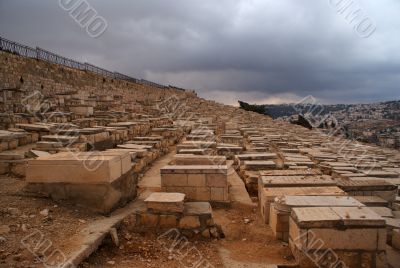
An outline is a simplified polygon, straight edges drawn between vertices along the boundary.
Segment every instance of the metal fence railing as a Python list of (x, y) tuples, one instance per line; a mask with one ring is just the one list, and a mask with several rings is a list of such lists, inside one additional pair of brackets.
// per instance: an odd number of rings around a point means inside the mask
[(168, 86), (161, 85), (153, 82), (142, 79), (138, 79), (116, 72), (112, 72), (102, 68), (96, 66), (89, 63), (82, 63), (56, 54), (38, 47), (34, 48), (11, 41), (0, 36), (0, 50), (3, 51), (19, 55), (24, 57), (33, 58), (46, 61), (52, 63), (62, 65), (70, 68), (87, 71), (106, 77), (114, 79), (124, 80), (144, 85), (149, 85), (154, 87), (163, 88), (168, 88)]

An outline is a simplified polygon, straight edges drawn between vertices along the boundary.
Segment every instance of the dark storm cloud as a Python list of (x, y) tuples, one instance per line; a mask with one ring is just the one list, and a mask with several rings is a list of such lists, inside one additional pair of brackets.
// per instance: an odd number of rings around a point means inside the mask
[(7, 38), (31, 45), (39, 46), (82, 61), (86, 61), (131, 75), (167, 84), (196, 89), (202, 96), (233, 104), (238, 98), (250, 101), (265, 102), (294, 101), (310, 94), (326, 102), (363, 102), (399, 98), (400, 70), (399, 42), (400, 17), (400, 3), (396, 0), (376, 1), (372, 0), (358, 1), (364, 12), (376, 22), (377, 30), (368, 38), (359, 38), (351, 24), (330, 4), (339, 0), (235, 0), (140, 0), (88, 1), (107, 20), (108, 28), (100, 38), (92, 39), (58, 4), (59, 0), (0, 0), (0, 34)]

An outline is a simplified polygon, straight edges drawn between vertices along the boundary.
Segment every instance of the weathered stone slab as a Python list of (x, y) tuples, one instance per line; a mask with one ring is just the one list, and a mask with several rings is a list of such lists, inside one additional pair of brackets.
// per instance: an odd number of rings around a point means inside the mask
[(380, 216), (370, 209), (366, 207), (310, 207), (306, 208), (292, 208), (292, 218), (300, 228), (334, 228), (340, 226), (364, 226), (364, 228), (368, 226), (379, 227), (386, 225), (385, 220)]
[(332, 186), (336, 186), (337, 182), (333, 180), (330, 176), (324, 175), (320, 176), (261, 176), (260, 181), (262, 187), (270, 188), (271, 187), (311, 187)]
[(206, 202), (186, 202), (185, 205), (184, 214), (189, 216), (192, 215), (211, 215), (212, 213), (212, 209), (210, 203)]
[[(130, 171), (109, 183), (95, 183), (91, 182), (89, 183), (82, 182), (76, 183), (40, 182), (42, 183), (31, 182), (26, 186), (26, 191), (31, 192), (40, 196), (49, 197), (58, 202), (66, 200), (71, 203), (90, 209), (90, 210), (104, 214), (108, 214), (119, 207), (125, 205), (136, 197), (137, 193), (137, 175)], [(70, 170), (71, 173), (72, 168)]]
[(66, 152), (48, 156), (40, 157), (34, 160), (30, 160), (28, 163), (27, 176), (26, 181), (32, 183), (70, 183), (85, 184), (110, 183), (120, 177), (128, 168), (128, 165), (130, 170), (130, 154), (121, 152), (107, 153), (98, 152), (76, 153)]
[(222, 156), (217, 156), (189, 155), (182, 155), (178, 154), (174, 156), (173, 162), (177, 165), (226, 165), (226, 157)]
[(185, 194), (177, 193), (152, 193), (145, 201), (147, 208), (153, 211), (158, 212), (163, 212), (182, 213), (184, 210), (184, 204)]
[(274, 160), (278, 158), (278, 156), (274, 153), (258, 153), (256, 154), (244, 154), (238, 155), (235, 157), (241, 161), (256, 160)]
[(254, 171), (262, 170), (275, 169), (276, 167), (276, 163), (272, 161), (266, 161), (251, 160), (247, 161), (244, 161), (244, 169)]
[(79, 141), (79, 137), (75, 136), (71, 136), (55, 135), (45, 135), (47, 136), (42, 136), (42, 141), (52, 142), (56, 142), (61, 143), (64, 145), (70, 145), (74, 143)]
[(58, 149), (63, 147), (63, 144), (60, 142), (59, 142), (42, 141), (37, 143), (36, 142), (36, 147), (39, 151), (40, 149), (44, 150), (48, 149), (46, 150)]
[(106, 151), (111, 152), (126, 152), (124, 153), (128, 152), (130, 154), (131, 158), (132, 162), (133, 160), (134, 162), (138, 155), (138, 152), (134, 150), (124, 149), (110, 149)]
[(150, 150), (154, 147), (146, 145), (141, 145), (137, 144), (125, 143), (127, 144), (117, 145), (118, 148), (125, 149), (137, 149), (146, 150)]
[(307, 176), (322, 175), (322, 172), (316, 169), (309, 169), (307, 170), (264, 170), (260, 171), (260, 175), (263, 176)]
[(206, 155), (210, 153), (210, 150), (206, 149), (202, 149), (204, 148), (200, 149), (179, 149), (178, 152), (180, 154), (185, 154), (202, 155)]
[(114, 127), (125, 127), (127, 128), (132, 127), (137, 125), (137, 123), (133, 122), (120, 122), (116, 123), (111, 123), (107, 126)]
[(231, 146), (223, 145), (219, 144), (216, 149), (218, 155), (229, 155), (233, 156), (242, 153), (243, 149), (243, 147), (237, 146)]
[(226, 165), (169, 165), (171, 166), (166, 166), (162, 168), (161, 169), (161, 174), (223, 174), (227, 175), (227, 169), (228, 169)]
[(379, 171), (371, 170), (373, 171), (368, 170), (363, 172), (364, 174), (370, 177), (388, 178), (399, 178), (399, 174), (395, 172), (383, 171)]
[(386, 207), (368, 207), (377, 214), (381, 216), (381, 217), (388, 218), (392, 218), (394, 217), (393, 213), (391, 209)]
[(365, 205), (355, 199), (355, 198), (347, 196), (286, 196), (282, 197), (277, 197), (275, 200), (276, 207), (279, 209), (290, 209), (296, 207), (364, 207)]
[(71, 112), (75, 114), (83, 116), (88, 117), (94, 114), (94, 110), (93, 107), (85, 105), (80, 105), (82, 106), (69, 106), (70, 113)]
[(164, 191), (169, 192), (176, 192), (185, 193), (188, 199), (192, 201), (204, 201), (227, 202), (229, 201), (229, 191), (227, 177), (227, 166), (210, 166), (202, 165), (192, 166), (188, 165), (186, 166), (167, 166), (161, 169), (161, 183)]
[(265, 188), (261, 189), (259, 198), (261, 213), (265, 223), (268, 224), (269, 222), (270, 204), (273, 203), (276, 197), (291, 196), (295, 195), (298, 196), (313, 196), (311, 195), (320, 196), (343, 196), (347, 194), (339, 188), (335, 186), (328, 186), (326, 187), (287, 187)]
[(16, 124), (16, 127), (22, 129), (26, 130), (27, 131), (44, 132), (50, 132), (55, 131), (56, 127), (54, 125), (44, 124)]
[(386, 207), (389, 205), (388, 201), (383, 199), (383, 198), (376, 196), (351, 196), (354, 198), (365, 205), (369, 207)]
[(275, 198), (275, 202), (270, 206), (270, 213), (269, 224), (277, 239), (284, 240), (282, 241), (288, 242), (289, 232), (289, 222), (290, 214), (293, 208), (300, 207), (363, 207), (364, 205), (356, 200), (350, 197), (340, 196), (285, 196)]
[(4, 153), (0, 153), (0, 160), (20, 160), (24, 159), (24, 155), (22, 154), (15, 153), (11, 152), (2, 152)]
[(202, 141), (186, 141), (184, 142), (183, 142), (177, 146), (177, 150), (184, 149), (197, 149), (201, 148), (206, 149), (215, 149), (217, 145), (217, 143), (216, 142)]
[(358, 180), (348, 180), (344, 179), (342, 180), (338, 180), (338, 185), (339, 187), (347, 192), (354, 191), (392, 191), (397, 189), (398, 188), (396, 185), (389, 183), (384, 180), (380, 179), (370, 180), (366, 180), (362, 179)]

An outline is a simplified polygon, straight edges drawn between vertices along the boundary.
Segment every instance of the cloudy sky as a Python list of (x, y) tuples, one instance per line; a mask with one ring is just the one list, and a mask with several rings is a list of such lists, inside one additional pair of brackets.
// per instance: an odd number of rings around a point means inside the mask
[[(77, 3), (85, 0), (0, 0), (0, 36), (32, 46), (38, 46), (65, 56), (139, 78), (196, 90), (200, 96), (235, 105), (238, 99), (254, 103), (268, 103), (293, 102), (310, 94), (325, 103), (353, 103), (400, 99), (400, 0), (351, 0), (355, 3), (345, 9), (347, 0), (102, 0), (87, 1), (107, 23), (108, 27), (100, 37), (92, 38), (72, 17), (69, 13), (60, 7), (60, 1)], [(358, 11), (352, 16), (350, 10)]]

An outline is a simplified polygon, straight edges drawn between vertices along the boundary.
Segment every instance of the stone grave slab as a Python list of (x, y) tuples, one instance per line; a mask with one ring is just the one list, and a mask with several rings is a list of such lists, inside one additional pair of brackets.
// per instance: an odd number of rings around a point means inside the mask
[(290, 196), (294, 195), (301, 196), (309, 196), (307, 195), (316, 196), (344, 196), (347, 194), (342, 190), (335, 186), (328, 186), (324, 187), (287, 187), (265, 188), (261, 189), (259, 199), (259, 203), (262, 217), (265, 223), (269, 225), (270, 204), (274, 202), (276, 197)]
[(185, 194), (177, 193), (152, 193), (145, 201), (146, 204), (148, 209), (157, 212), (163, 212), (182, 213), (184, 210), (184, 206)]

